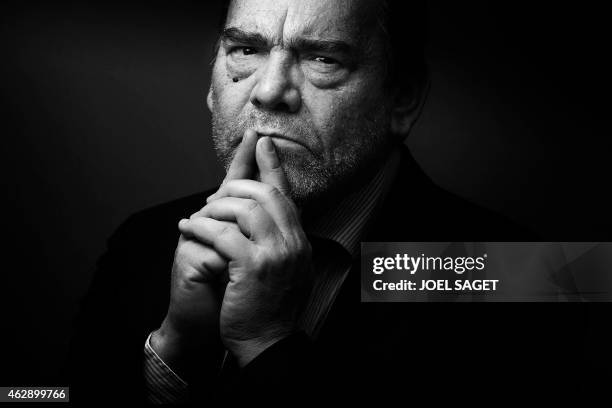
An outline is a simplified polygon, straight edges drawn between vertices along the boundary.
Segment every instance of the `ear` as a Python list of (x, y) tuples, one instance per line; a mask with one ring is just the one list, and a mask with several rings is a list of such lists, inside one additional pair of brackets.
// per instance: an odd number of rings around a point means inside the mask
[(207, 106), (210, 112), (212, 112), (213, 103), (212, 94), (212, 86), (211, 84), (208, 91), (206, 100)]
[(430, 85), (429, 77), (427, 75), (420, 84), (412, 84), (401, 88), (396, 94), (392, 111), (391, 124), (391, 132), (398, 140), (403, 141), (407, 136), (420, 116), (428, 94)]

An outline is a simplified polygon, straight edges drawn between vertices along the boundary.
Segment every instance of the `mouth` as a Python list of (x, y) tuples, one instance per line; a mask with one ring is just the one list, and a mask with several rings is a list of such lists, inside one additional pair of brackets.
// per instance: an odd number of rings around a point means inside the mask
[(277, 147), (284, 146), (291, 147), (295, 148), (295, 145), (298, 145), (303, 148), (307, 150), (312, 154), (311, 149), (307, 145), (300, 141), (290, 137), (284, 134), (274, 131), (270, 131), (256, 130), (257, 134), (261, 136), (267, 136), (271, 138)]

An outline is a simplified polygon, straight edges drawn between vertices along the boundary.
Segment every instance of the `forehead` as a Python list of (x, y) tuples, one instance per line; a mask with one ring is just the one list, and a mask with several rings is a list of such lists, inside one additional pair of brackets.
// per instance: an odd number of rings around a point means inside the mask
[(255, 31), (278, 41), (296, 37), (307, 37), (342, 40), (357, 40), (368, 35), (375, 20), (374, 1), (364, 0), (233, 0), (230, 6), (227, 17), (226, 26), (233, 26), (244, 30)]

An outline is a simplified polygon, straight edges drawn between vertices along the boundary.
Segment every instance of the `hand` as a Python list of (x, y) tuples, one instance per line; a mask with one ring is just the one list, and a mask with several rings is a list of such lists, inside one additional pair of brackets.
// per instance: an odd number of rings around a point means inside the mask
[[(166, 316), (160, 328), (154, 332), (151, 338), (151, 346), (162, 359), (167, 364), (176, 371), (184, 373), (197, 368), (191, 367), (197, 356), (206, 358), (207, 353), (213, 358), (216, 351), (215, 342), (220, 342), (219, 317), (224, 288), (227, 281), (227, 260), (211, 247), (181, 234), (175, 253), (172, 271), (170, 301)], [(257, 140), (255, 132), (247, 132), (237, 152), (236, 159), (228, 172), (227, 179), (246, 177), (254, 171), (254, 151)], [(231, 222), (223, 222), (226, 227), (238, 230), (238, 226)], [(198, 212), (190, 218), (198, 216)], [(252, 159), (253, 163), (248, 162)]]
[[(219, 318), (221, 298), (223, 294), (223, 287), (220, 277), (227, 269), (227, 261), (213, 249), (181, 234), (176, 250), (172, 271), (170, 301), (166, 316), (161, 326), (151, 337), (151, 346), (163, 361), (182, 376), (199, 375), (207, 375), (206, 371), (212, 372), (215, 366), (219, 350)], [(228, 228), (237, 228), (234, 223), (226, 223)]]
[[(289, 185), (270, 137), (262, 137), (257, 141), (253, 131), (246, 133), (241, 146), (234, 159), (224, 183), (216, 193), (207, 200), (207, 205), (188, 220), (182, 220), (178, 227), (182, 234), (212, 248), (228, 261), (229, 282), (226, 288), (221, 307), (220, 318), (220, 332), (223, 343), (237, 358), (240, 365), (244, 366), (265, 349), (296, 330), (297, 313), (310, 282), (311, 247), (301, 226), (298, 209), (288, 196)], [(245, 174), (254, 172), (254, 163), (259, 168), (260, 181), (245, 179)]]
[[(166, 331), (186, 337), (207, 332), (218, 335), (218, 324), (223, 287), (219, 286), (219, 280), (225, 276), (227, 284), (227, 260), (209, 245), (200, 242), (191, 234), (181, 234), (177, 247), (172, 272), (172, 278), (170, 302), (167, 315), (162, 326)], [(246, 132), (242, 142), (238, 149), (235, 159), (227, 174), (226, 180), (247, 177), (253, 172), (254, 162), (253, 154), (257, 140), (255, 132)], [(232, 222), (219, 222), (224, 227), (239, 232), (238, 226)], [(199, 211), (191, 216), (191, 220), (201, 215)]]

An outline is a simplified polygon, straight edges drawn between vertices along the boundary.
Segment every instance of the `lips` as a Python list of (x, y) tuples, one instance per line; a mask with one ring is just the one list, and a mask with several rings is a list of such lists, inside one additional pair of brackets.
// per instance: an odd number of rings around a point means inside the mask
[(290, 141), (291, 142), (298, 144), (303, 147), (309, 151), (311, 149), (302, 142), (293, 138), (287, 136), (281, 133), (273, 131), (258, 131), (260, 130), (256, 131), (260, 136), (267, 136), (273, 138)]

